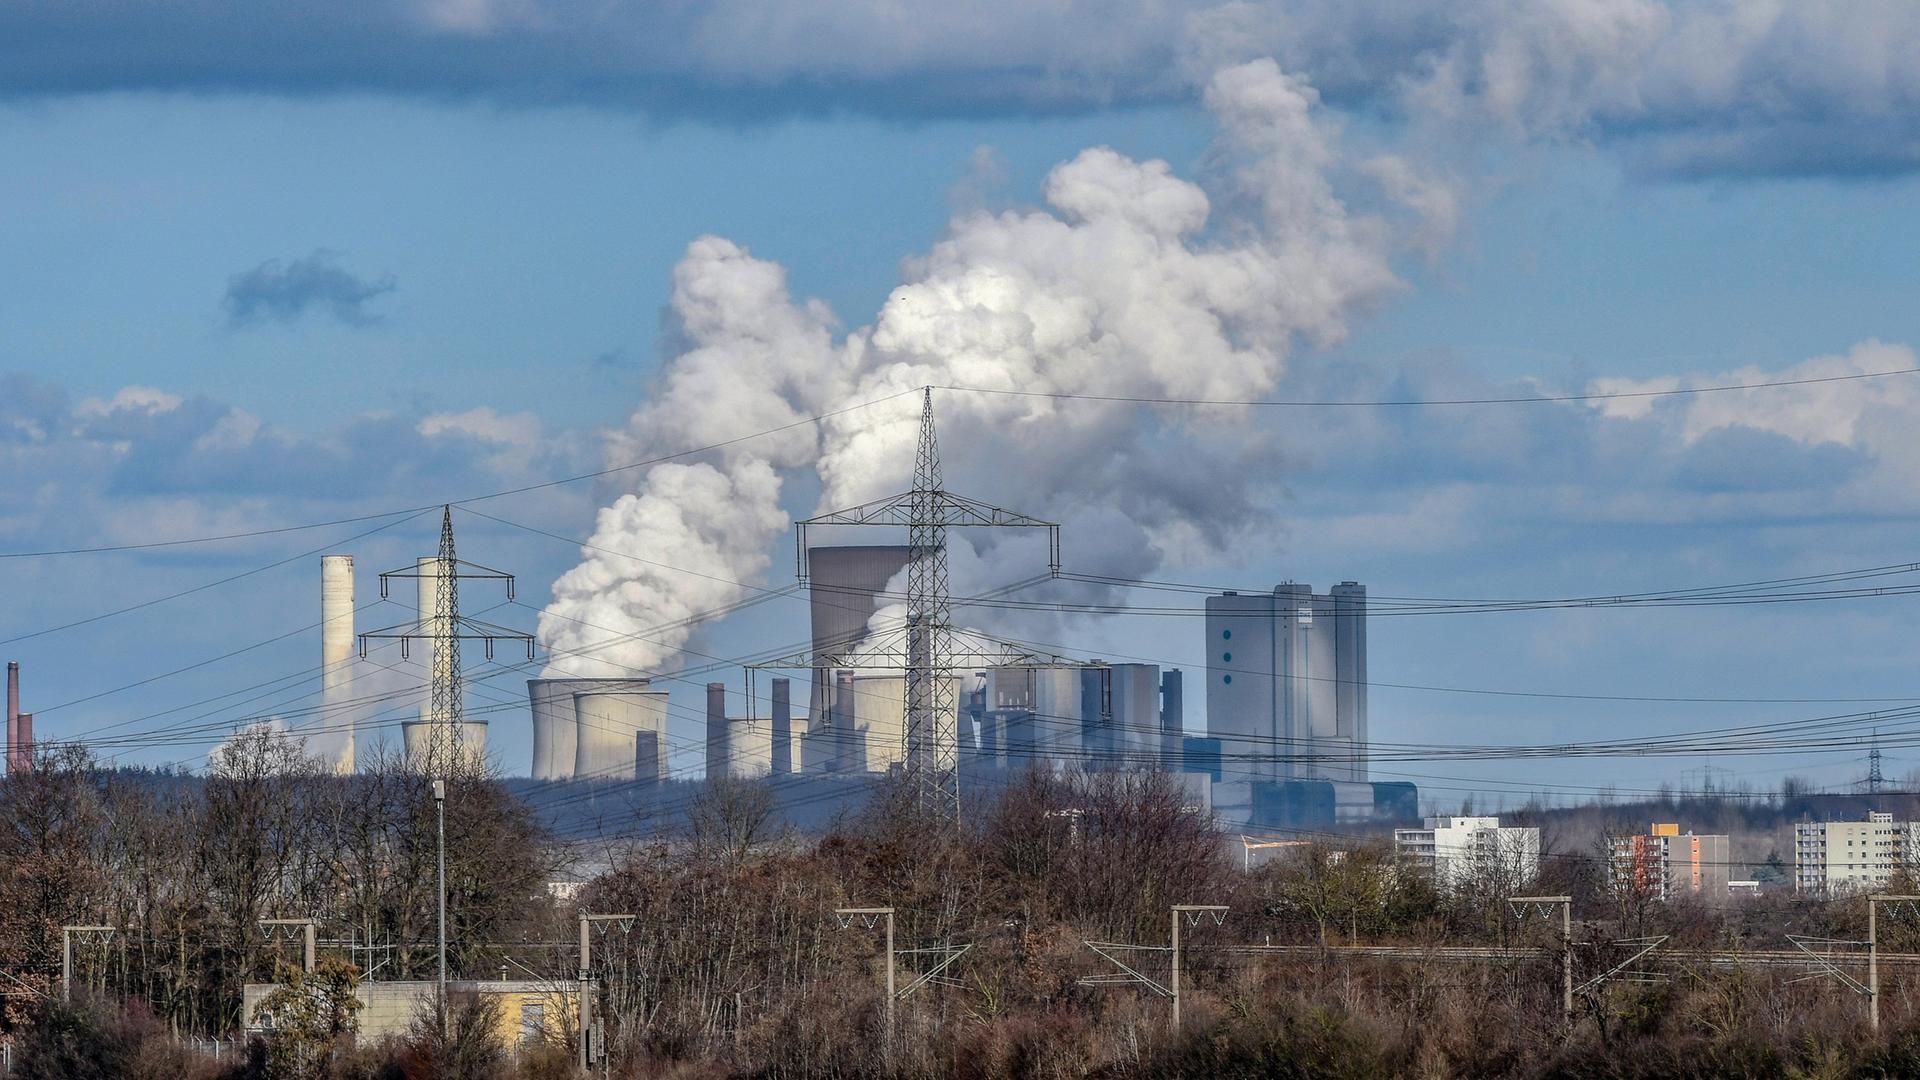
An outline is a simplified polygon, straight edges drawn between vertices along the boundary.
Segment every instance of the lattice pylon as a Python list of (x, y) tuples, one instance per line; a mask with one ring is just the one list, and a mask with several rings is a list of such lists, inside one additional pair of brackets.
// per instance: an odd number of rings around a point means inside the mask
[(443, 508), (443, 519), (435, 565), (435, 600), (430, 629), (431, 653), (428, 766), (431, 776), (450, 777), (460, 762), (463, 720), (458, 603), (458, 569), (450, 507)]
[(924, 808), (956, 823), (959, 817), (959, 776), (957, 722), (952, 673), (952, 632), (946, 540), (946, 508), (933, 413), (931, 387), (924, 394), (910, 503), (908, 603), (910, 608), (906, 699), (906, 767)]

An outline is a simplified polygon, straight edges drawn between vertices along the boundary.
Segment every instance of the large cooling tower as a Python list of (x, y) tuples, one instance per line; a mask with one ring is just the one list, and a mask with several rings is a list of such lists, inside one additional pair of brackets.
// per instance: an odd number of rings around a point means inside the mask
[[(874, 613), (884, 604), (881, 595), (889, 581), (907, 565), (911, 549), (902, 544), (809, 548), (808, 553), (811, 648), (815, 655), (841, 650), (862, 640)], [(830, 670), (816, 669), (809, 705), (809, 716), (824, 717), (833, 682)]]
[(351, 555), (328, 555), (322, 557), (322, 593), (321, 602), (322, 642), (322, 725), (334, 733), (321, 744), (337, 743), (339, 748), (334, 758), (335, 772), (350, 775), (355, 769), (355, 718), (349, 703), (352, 697), (354, 634), (354, 563)]
[(881, 606), (879, 595), (892, 577), (907, 566), (910, 548), (903, 545), (879, 545), (810, 548), (808, 558), (812, 648), (817, 653), (847, 646), (863, 637), (872, 614)]
[(583, 780), (633, 780), (636, 774), (637, 736), (642, 731), (659, 733), (660, 761), (655, 775), (666, 776), (665, 751), (668, 692), (637, 689), (620, 689), (616, 686), (604, 685), (575, 692), (572, 697), (577, 724), (576, 750), (572, 778)]
[(532, 777), (537, 780), (564, 780), (573, 778), (577, 753), (578, 720), (574, 699), (576, 693), (600, 691), (622, 692), (646, 690), (649, 684), (646, 679), (614, 679), (562, 678), (528, 680), (528, 689), (533, 731)]

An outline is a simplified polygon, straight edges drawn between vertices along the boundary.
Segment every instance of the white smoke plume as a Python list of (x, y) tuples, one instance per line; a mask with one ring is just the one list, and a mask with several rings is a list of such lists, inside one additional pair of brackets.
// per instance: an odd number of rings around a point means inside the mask
[[(1355, 211), (1336, 189), (1345, 180), (1374, 185), (1386, 200), (1451, 211), (1451, 203), (1408, 163), (1348, 162), (1312, 88), (1265, 59), (1221, 69), (1206, 82), (1205, 101), (1219, 128), (1202, 185), (1179, 177), (1162, 161), (1135, 161), (1107, 148), (1088, 149), (1050, 173), (1043, 209), (960, 215), (869, 324), (834, 340), (832, 315), (817, 303), (794, 303), (779, 269), (716, 237), (695, 241), (676, 270), (672, 304), (688, 347), (667, 366), (657, 392), (609, 445), (615, 463), (719, 441), (865, 402), (880, 403), (719, 449), (697, 464), (660, 464), (602, 513), (581, 564), (559, 581), (539, 628), (555, 674), (621, 675), (674, 667), (699, 615), (749, 596), (790, 522), (780, 503), (783, 471), (816, 469), (823, 508), (846, 506), (909, 488), (920, 397), (903, 391), (928, 384), (1045, 394), (1232, 399), (1259, 397), (1275, 387), (1294, 341), (1337, 343), (1353, 315), (1399, 286), (1391, 262), (1403, 247), (1430, 242), (1431, 216), (1402, 238), (1381, 215)], [(1239, 410), (945, 391), (935, 397), (951, 489), (1065, 522), (1071, 567), (1111, 575), (1143, 575), (1171, 557), (1219, 548), (1257, 520), (1273, 475), (1267, 442)], [(988, 536), (955, 538), (955, 593), (1044, 570), (1036, 544)]]

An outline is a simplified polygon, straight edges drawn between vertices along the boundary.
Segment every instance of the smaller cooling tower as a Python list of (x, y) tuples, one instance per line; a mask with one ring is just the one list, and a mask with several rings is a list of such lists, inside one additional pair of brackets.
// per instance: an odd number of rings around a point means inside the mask
[(601, 691), (620, 692), (644, 691), (649, 685), (646, 679), (561, 678), (528, 680), (528, 688), (533, 730), (532, 777), (537, 780), (563, 780), (574, 778), (577, 753), (578, 722), (574, 700), (576, 693)]
[(659, 760), (655, 774), (665, 775), (665, 750), (668, 692), (639, 689), (621, 689), (613, 685), (600, 685), (575, 692), (572, 699), (577, 723), (576, 750), (572, 778), (579, 780), (633, 780), (636, 774), (637, 735), (642, 732), (658, 733)]

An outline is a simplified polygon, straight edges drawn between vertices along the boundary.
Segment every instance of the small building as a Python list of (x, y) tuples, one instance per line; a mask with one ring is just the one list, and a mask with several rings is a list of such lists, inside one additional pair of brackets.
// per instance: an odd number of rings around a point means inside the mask
[(1538, 827), (1502, 827), (1499, 818), (1487, 816), (1433, 816), (1425, 819), (1424, 827), (1395, 829), (1396, 854), (1402, 865), (1429, 874), (1439, 889), (1453, 890), (1481, 884), (1504, 888), (1521, 888), (1539, 876), (1540, 840)]
[(1760, 882), (1755, 879), (1738, 879), (1727, 881), (1727, 892), (1729, 897), (1736, 899), (1756, 897), (1760, 895), (1761, 891)]
[[(563, 1042), (578, 1028), (579, 984), (566, 980), (463, 980), (448, 982), (448, 999), (455, 1009), (476, 998), (488, 998), (499, 1006), (495, 1035), (499, 1044), (514, 1054), (542, 1042)], [(433, 980), (362, 982), (355, 990), (362, 1007), (356, 1015), (358, 1040), (364, 1043), (407, 1035), (419, 1017), (432, 1008), (437, 985)], [(247, 983), (243, 988), (243, 1022), (250, 1033), (265, 1034), (273, 1029), (272, 1016), (255, 1017), (259, 1005), (280, 985), (275, 983)]]
[(1729, 836), (1681, 833), (1678, 823), (1654, 823), (1647, 834), (1610, 837), (1610, 880), (1614, 890), (1666, 901), (1686, 895), (1719, 902), (1728, 895), (1728, 868), (1731, 850)]
[(1839, 822), (1804, 822), (1795, 825), (1795, 888), (1797, 892), (1830, 894), (1852, 892), (1884, 886), (1897, 871), (1910, 868), (1912, 859), (1920, 858), (1920, 845), (1915, 834), (1920, 823), (1894, 821), (1891, 813), (1869, 812), (1865, 821)]

